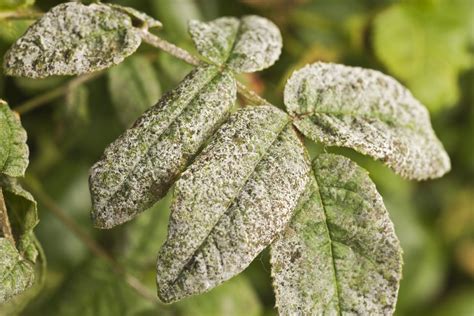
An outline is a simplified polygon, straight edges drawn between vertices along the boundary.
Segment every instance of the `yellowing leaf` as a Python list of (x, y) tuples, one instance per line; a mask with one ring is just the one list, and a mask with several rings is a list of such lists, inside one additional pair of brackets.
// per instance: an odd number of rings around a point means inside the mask
[(306, 66), (293, 74), (286, 84), (284, 97), (286, 107), (295, 117), (294, 123), (304, 135), (325, 145), (348, 147), (382, 161), (400, 175), (407, 178), (420, 180), (440, 177), (450, 170), (450, 160), (441, 143), (437, 138), (431, 126), (429, 115), (425, 107), (413, 97), (409, 91), (392, 78), (377, 71), (321, 62)]
[(109, 228), (128, 221), (164, 196), (171, 185), (194, 157), (205, 142), (226, 118), (236, 99), (236, 86), (234, 77), (227, 71), (221, 72), (216, 66), (202, 66), (193, 71), (173, 90), (162, 97), (158, 104), (148, 110), (137, 120), (133, 126), (107, 148), (102, 159), (91, 168), (90, 187), (93, 205), (92, 216), (96, 227)]
[(401, 273), (402, 258), (399, 243), (381, 197), (365, 171), (347, 158), (330, 154), (322, 154), (313, 163), (314, 176), (310, 188), (310, 197), (297, 213), (284, 233), (271, 247), (271, 261), (277, 307), (281, 315), (343, 315), (347, 314), (368, 315), (391, 315), (395, 308)]
[(396, 4), (379, 14), (374, 23), (374, 47), (377, 55), (393, 75), (404, 81), (413, 94), (433, 110), (437, 110), (443, 107), (455, 104), (459, 98), (458, 77), (461, 71), (473, 66), (472, 55), (469, 51), (469, 37), (473, 30), (472, 20), (474, 19), (474, 12), (471, 1), (461, 0), (441, 0), (428, 3), (420, 1), (407, 1)]
[(291, 217), (309, 179), (310, 166), (303, 147), (291, 125), (286, 114), (272, 106), (260, 106), (242, 109), (236, 113), (221, 128), (210, 143), (183, 174), (176, 185), (175, 196), (171, 209), (168, 238), (158, 254), (157, 273), (158, 295), (165, 302), (172, 302), (187, 296), (203, 293), (209, 290), (244, 270), (259, 253), (284, 229)]

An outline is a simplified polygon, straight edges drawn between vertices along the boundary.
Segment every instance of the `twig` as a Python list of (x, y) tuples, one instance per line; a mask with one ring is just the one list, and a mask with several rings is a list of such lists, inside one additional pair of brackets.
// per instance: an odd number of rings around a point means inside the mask
[(45, 93), (32, 98), (14, 108), (15, 111), (20, 114), (23, 114), (32, 110), (57, 98), (65, 94), (71, 89), (94, 79), (105, 73), (101, 71), (80, 76), (70, 80), (66, 83), (56, 88)]
[[(200, 62), (198, 58), (197, 58), (187, 51), (145, 30), (142, 30), (142, 40), (150, 45), (160, 49), (177, 58), (182, 60), (187, 63), (191, 65), (197, 66)], [(255, 105), (259, 105), (270, 104), (268, 101), (261, 97), (255, 92), (247, 87), (239, 81), (237, 83), (238, 91), (242, 96), (250, 102)]]
[(35, 20), (42, 16), (43, 14), (42, 12), (28, 11), (9, 11), (5, 12), (0, 12), (0, 20)]
[(117, 274), (121, 275), (129, 286), (133, 289), (141, 296), (157, 305), (157, 299), (153, 292), (152, 292), (135, 277), (127, 272), (125, 268), (112, 257), (74, 221), (44, 190), (36, 185), (31, 185), (27, 182), (25, 185), (39, 201), (41, 203), (54, 215), (93, 253), (107, 262)]
[(2, 188), (0, 186), (0, 234), (5, 238), (9, 240), (15, 245), (15, 242), (12, 231), (8, 216), (7, 210), (4, 199)]

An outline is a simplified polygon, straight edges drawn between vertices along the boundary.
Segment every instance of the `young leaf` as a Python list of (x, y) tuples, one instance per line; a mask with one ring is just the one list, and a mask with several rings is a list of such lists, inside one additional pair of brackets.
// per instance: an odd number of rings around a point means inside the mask
[(130, 126), (143, 112), (157, 102), (161, 94), (160, 85), (152, 64), (146, 58), (138, 56), (132, 56), (120, 64), (111, 68), (108, 72), (109, 79), (108, 84), (109, 91), (114, 105), (121, 120), (126, 126)]
[(157, 270), (158, 295), (165, 302), (172, 302), (187, 296), (205, 292), (244, 270), (258, 254), (262, 251), (287, 224), (309, 178), (310, 167), (303, 147), (291, 125), (286, 114), (271, 105), (246, 108), (236, 113), (221, 128), (210, 143), (183, 174), (176, 184), (175, 199), (171, 207), (168, 237), (158, 255)]
[(320, 62), (305, 67), (293, 74), (286, 84), (284, 100), (288, 111), (296, 116), (294, 123), (305, 136), (329, 146), (342, 146), (352, 148), (382, 161), (403, 177), (420, 180), (439, 177), (450, 170), (450, 159), (432, 129), (428, 112), (411, 94), (408, 90), (392, 78), (377, 71)]
[(297, 213), (284, 233), (271, 247), (271, 260), (277, 304), (280, 314), (285, 315), (301, 314), (306, 315), (337, 315), (353, 314), (390, 315), (394, 312), (401, 273), (401, 250), (391, 222), (382, 200), (366, 171), (347, 158), (331, 154), (322, 154), (313, 163), (314, 176), (310, 188), (311, 196)]
[(35, 275), (33, 263), (25, 259), (20, 255), (12, 242), (5, 238), (0, 238), (0, 304), (4, 303), (13, 297), (23, 292), (33, 284)]
[(109, 6), (101, 4), (92, 4), (88, 6), (75, 2), (69, 2), (58, 5), (44, 15), (41, 19), (31, 26), (28, 31), (5, 53), (4, 68), (7, 75), (20, 76), (35, 78), (40, 78), (53, 75), (71, 75), (87, 73), (103, 69), (119, 63), (126, 57), (131, 54), (137, 49), (141, 42), (139, 30), (133, 27), (130, 16)]
[(226, 63), (231, 69), (237, 72), (252, 72), (261, 70), (273, 65), (280, 55), (282, 46), (282, 38), (278, 27), (268, 20), (262, 17), (250, 15), (245, 16), (240, 19), (229, 17), (220, 18), (207, 23), (194, 20), (190, 21), (189, 26), (189, 31), (194, 42), (200, 54), (213, 63), (221, 65)]
[(92, 216), (96, 227), (109, 228), (129, 220), (138, 213), (148, 208), (155, 202), (166, 194), (167, 190), (196, 154), (203, 144), (214, 132), (227, 116), (236, 99), (236, 84), (233, 75), (227, 71), (220, 72), (216, 66), (203, 66), (195, 69), (182, 81), (178, 87), (162, 97), (158, 103), (142, 115), (133, 126), (107, 148), (102, 159), (91, 168), (90, 187), (93, 205)]
[(15, 177), (19, 177), (24, 176), (25, 171), (28, 164), (28, 159), (29, 151), (26, 143), (27, 135), (21, 124), (20, 120), (17, 114), (10, 110), (7, 103), (0, 99), (0, 173)]

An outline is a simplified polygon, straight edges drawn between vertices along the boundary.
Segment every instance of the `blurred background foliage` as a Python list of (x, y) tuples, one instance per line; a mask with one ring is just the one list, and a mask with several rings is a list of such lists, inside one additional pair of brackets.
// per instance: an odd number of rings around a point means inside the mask
[[(259, 14), (273, 20), (281, 29), (285, 41), (282, 56), (275, 66), (261, 73), (242, 76), (243, 81), (278, 106), (282, 105), (282, 92), (286, 79), (295, 69), (319, 60), (378, 69), (395, 77), (407, 86), (430, 110), (434, 128), (451, 156), (453, 170), (442, 179), (418, 183), (403, 180), (380, 164), (348, 150), (326, 148), (307, 142), (312, 155), (324, 150), (341, 152), (352, 157), (369, 170), (384, 198), (404, 250), (403, 276), (396, 315), (474, 315), (474, 74), (473, 63), (474, 41), (474, 0), (468, 0), (225, 0), (118, 0), (113, 2), (142, 10), (163, 22), (162, 36), (185, 48), (193, 50), (187, 32), (187, 20), (192, 19), (208, 20), (227, 15)], [(191, 68), (182, 62), (144, 44), (137, 53), (121, 64), (84, 82), (67, 83), (72, 78), (60, 77), (38, 80), (0, 77), (0, 97), (5, 99), (17, 110), (28, 133), (28, 143), (31, 152), (27, 183), (39, 201), (40, 223), (36, 231), (47, 257), (48, 265), (43, 290), (33, 288), (25, 297), (39, 291), (40, 295), (25, 307), (21, 297), (12, 304), (0, 307), (0, 314), (8, 314), (21, 310), (26, 315), (275, 315), (267, 251), (260, 255), (244, 273), (207, 294), (165, 306), (140, 297), (103, 261), (92, 255), (80, 240), (49, 211), (56, 206), (61, 208), (135, 276), (155, 291), (155, 261), (157, 252), (166, 235), (170, 195), (133, 221), (108, 231), (93, 229), (88, 215), (91, 207), (87, 181), (89, 168), (101, 155), (105, 147), (130, 125), (148, 107), (154, 104), (162, 93), (174, 87)], [(31, 21), (19, 20), (0, 20), (0, 56), (23, 33)], [(34, 9), (45, 12), (59, 1), (45, 0), (36, 2)], [(31, 1), (0, 1), (0, 12)], [(36, 103), (43, 95), (56, 97), (45, 103)]]

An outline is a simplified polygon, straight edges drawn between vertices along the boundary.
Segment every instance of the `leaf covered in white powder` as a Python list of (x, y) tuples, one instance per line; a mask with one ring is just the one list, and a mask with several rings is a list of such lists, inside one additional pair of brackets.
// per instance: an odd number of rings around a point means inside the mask
[(242, 109), (233, 115), (214, 136), (210, 143), (183, 174), (176, 184), (175, 195), (172, 206), (167, 240), (158, 254), (157, 271), (158, 295), (165, 302), (172, 302), (188, 296), (205, 292), (244, 270), (251, 262), (287, 225), (309, 179), (310, 165), (304, 149), (286, 114), (272, 106), (261, 106)]
[(139, 30), (134, 27), (130, 15), (107, 5), (101, 4), (91, 4), (87, 6), (76, 2), (67, 2), (54, 7), (28, 29), (26, 33), (9, 49), (4, 58), (4, 70), (7, 75), (40, 78), (55, 75), (73, 75), (87, 73), (100, 70), (119, 63), (138, 48), (141, 42)]
[(158, 103), (143, 114), (131, 128), (106, 148), (102, 159), (91, 168), (90, 187), (93, 205), (92, 218), (96, 227), (109, 228), (132, 219), (135, 215), (148, 208), (162, 197), (206, 141), (226, 118), (236, 99), (236, 84), (233, 75), (227, 71), (220, 71), (217, 67), (209, 65), (196, 68), (173, 90), (162, 97)]
[(194, 20), (190, 21), (189, 26), (189, 31), (194, 42), (200, 54), (211, 62), (220, 65), (226, 64), (233, 70), (237, 72), (255, 72), (269, 67), (274, 64), (280, 55), (282, 47), (282, 38), (278, 27), (269, 20), (259, 16), (249, 15), (239, 19), (231, 17), (224, 17), (208, 22), (202, 22)]
[(28, 164), (29, 149), (26, 143), (27, 137), (26, 131), (23, 129), (18, 115), (11, 110), (6, 102), (0, 99), (0, 174), (2, 173), (14, 177), (24, 176), (24, 174)]
[(314, 175), (309, 188), (311, 194), (305, 204), (299, 209), (286, 230), (271, 246), (271, 263), (278, 310), (283, 315), (343, 315), (347, 314), (368, 315), (392, 315), (395, 307), (401, 274), (402, 257), (399, 242), (395, 234), (393, 225), (381, 198), (367, 172), (345, 157), (324, 153), (313, 162)]
[(319, 62), (305, 67), (293, 74), (286, 84), (284, 100), (288, 111), (296, 117), (294, 123), (305, 136), (329, 146), (342, 146), (352, 148), (382, 161), (403, 177), (420, 180), (439, 177), (450, 171), (450, 160), (441, 143), (437, 138), (432, 128), (428, 111), (409, 91), (394, 79), (377, 71), (340, 65)]

